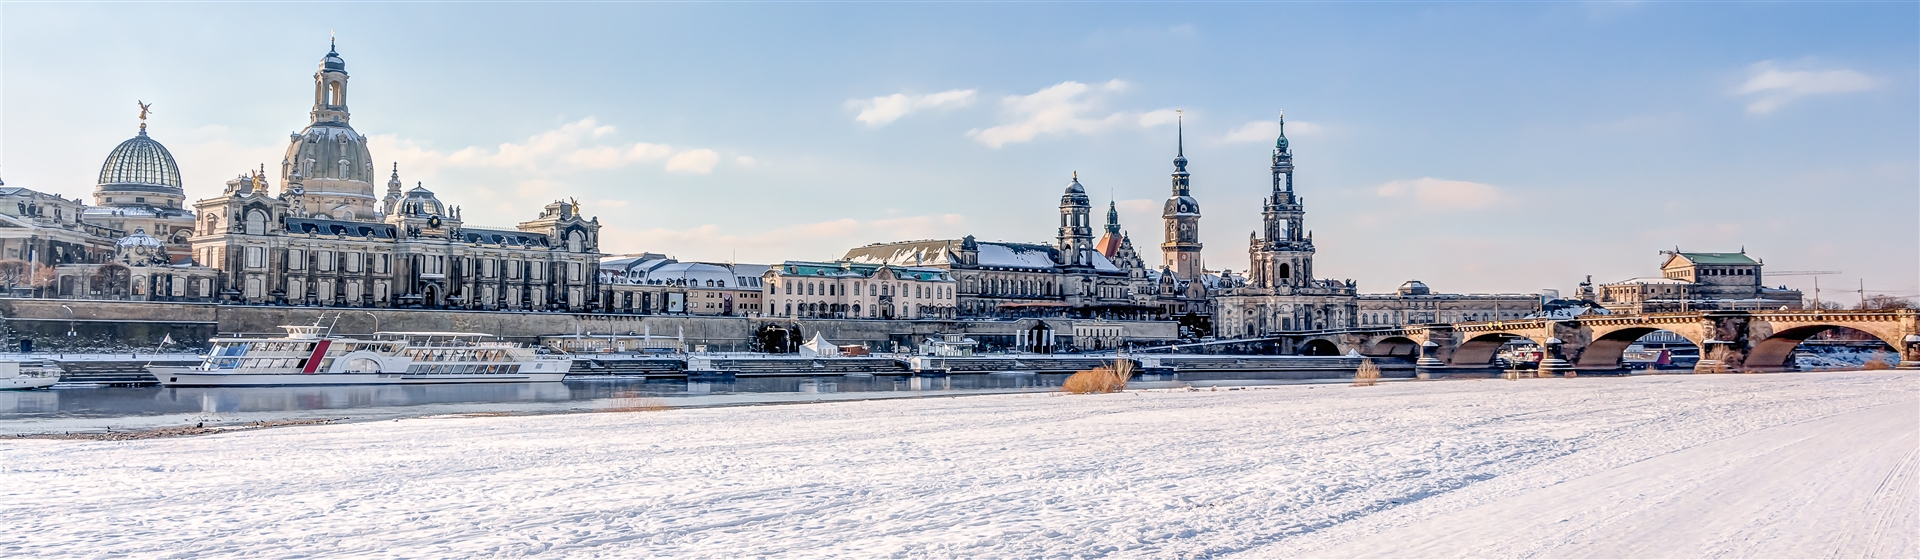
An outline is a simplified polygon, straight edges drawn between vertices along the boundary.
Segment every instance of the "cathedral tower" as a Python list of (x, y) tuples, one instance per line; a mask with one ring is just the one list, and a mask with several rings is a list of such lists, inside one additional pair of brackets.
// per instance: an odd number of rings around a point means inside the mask
[(1201, 257), (1202, 244), (1199, 240), (1200, 209), (1196, 200), (1191, 196), (1189, 186), (1189, 174), (1186, 169), (1187, 160), (1184, 156), (1183, 127), (1182, 122), (1177, 130), (1177, 154), (1173, 161), (1175, 169), (1171, 176), (1172, 194), (1165, 204), (1163, 214), (1166, 230), (1166, 241), (1162, 244), (1164, 264), (1178, 279), (1191, 281), (1205, 273)]
[(1272, 154), (1271, 172), (1272, 176), (1271, 195), (1264, 200), (1263, 209), (1264, 231), (1250, 239), (1250, 286), (1257, 288), (1287, 286), (1300, 287), (1312, 281), (1312, 261), (1314, 250), (1311, 236), (1303, 228), (1304, 210), (1303, 199), (1293, 193), (1293, 178), (1294, 168), (1289, 143), (1284, 134), (1284, 113), (1280, 117), (1281, 131)]
[(1094, 262), (1090, 254), (1094, 247), (1090, 217), (1090, 203), (1083, 187), (1077, 180), (1076, 171), (1071, 183), (1061, 198), (1060, 207), (1061, 224), (1057, 237), (1057, 247), (1061, 254), (1062, 266), (1092, 266)]

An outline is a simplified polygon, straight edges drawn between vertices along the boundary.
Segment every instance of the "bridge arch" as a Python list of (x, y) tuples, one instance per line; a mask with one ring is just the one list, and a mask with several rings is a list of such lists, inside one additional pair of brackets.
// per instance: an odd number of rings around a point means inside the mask
[(1340, 356), (1342, 353), (1339, 347), (1335, 342), (1322, 338), (1315, 338), (1306, 341), (1301, 344), (1296, 353), (1303, 356)]
[(1368, 356), (1379, 357), (1398, 358), (1412, 360), (1419, 358), (1420, 344), (1409, 337), (1401, 336), (1389, 336), (1374, 342), (1367, 347), (1363, 353)]
[(1890, 338), (1885, 334), (1853, 325), (1821, 323), (1791, 327), (1775, 332), (1763, 340), (1753, 343), (1741, 365), (1741, 369), (1751, 371), (1787, 371), (1793, 369), (1792, 353), (1801, 343), (1814, 336), (1826, 331), (1838, 328), (1846, 328), (1872, 336), (1899, 352), (1902, 344), (1898, 338)]
[(1453, 351), (1451, 365), (1471, 366), (1486, 365), (1492, 364), (1500, 348), (1508, 342), (1517, 339), (1531, 339), (1522, 335), (1506, 332), (1490, 332), (1476, 335), (1463, 342)]
[(1611, 368), (1620, 367), (1626, 349), (1640, 339), (1656, 332), (1671, 332), (1691, 342), (1698, 348), (1703, 340), (1674, 330), (1651, 326), (1623, 328), (1606, 332), (1592, 339), (1578, 357), (1574, 364), (1578, 368)]

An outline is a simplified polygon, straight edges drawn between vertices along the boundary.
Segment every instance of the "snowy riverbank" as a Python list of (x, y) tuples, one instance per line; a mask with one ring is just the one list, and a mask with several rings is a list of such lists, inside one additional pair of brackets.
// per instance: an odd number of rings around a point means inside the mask
[(1920, 504), (1920, 373), (1872, 372), (1459, 381), (1356, 387), (1315, 385), (1082, 396), (1031, 394), (600, 414), (417, 419), (254, 431), (193, 438), (116, 442), (0, 440), (0, 522), (13, 529), (0, 538), (0, 552), (10, 556), (570, 556), (1298, 556), (1915, 556)]

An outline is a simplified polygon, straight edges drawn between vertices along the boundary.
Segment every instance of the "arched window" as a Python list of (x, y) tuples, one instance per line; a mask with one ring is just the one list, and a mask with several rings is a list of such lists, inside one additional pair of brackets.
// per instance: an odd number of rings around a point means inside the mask
[(265, 232), (266, 216), (264, 212), (256, 209), (248, 211), (245, 218), (245, 233), (249, 235), (263, 235)]
[(1291, 270), (1289, 265), (1285, 263), (1281, 263), (1279, 268), (1278, 275), (1281, 280), (1284, 283), (1291, 278)]
[(569, 252), (584, 252), (584, 236), (581, 231), (575, 230), (568, 235), (567, 243)]

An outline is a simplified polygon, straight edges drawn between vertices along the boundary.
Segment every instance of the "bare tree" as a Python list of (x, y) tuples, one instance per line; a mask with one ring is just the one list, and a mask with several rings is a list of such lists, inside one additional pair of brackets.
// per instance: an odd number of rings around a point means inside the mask
[(106, 263), (94, 272), (91, 278), (92, 291), (100, 295), (115, 298), (124, 297), (131, 283), (130, 268), (117, 263)]
[(5, 290), (9, 293), (16, 287), (29, 285), (33, 271), (33, 264), (26, 261), (17, 259), (8, 259), (0, 261), (0, 285), (4, 285)]
[[(1888, 295), (1867, 296), (1856, 308), (1862, 310), (1889, 310), (1912, 309), (1916, 307), (1912, 297), (1899, 297)], [(4, 266), (5, 262), (0, 262), (0, 266)]]

